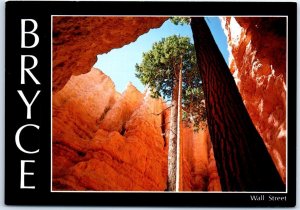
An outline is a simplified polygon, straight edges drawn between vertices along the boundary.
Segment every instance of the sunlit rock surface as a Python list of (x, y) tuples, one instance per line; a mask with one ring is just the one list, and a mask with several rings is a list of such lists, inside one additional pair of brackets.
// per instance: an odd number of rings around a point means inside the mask
[(160, 27), (167, 18), (163, 17), (104, 17), (96, 16), (92, 17), (66, 16), (54, 16), (53, 19), (53, 91), (55, 92), (61, 89), (66, 83), (70, 79), (71, 75), (80, 75), (89, 71), (96, 61), (96, 55), (106, 53), (115, 48), (119, 48), (136, 40), (141, 35), (147, 32), (151, 29)]
[(228, 39), (230, 55), (230, 69), (235, 79), (245, 104), (250, 116), (263, 139), (284, 182), (286, 181), (286, 22), (286, 18), (262, 17), (243, 17), (237, 18), (229, 17), (225, 17), (221, 20)]
[[(114, 85), (110, 78), (97, 69), (92, 69), (89, 73), (77, 76), (73, 76), (63, 89), (57, 92), (53, 98), (53, 190), (108, 190), (112, 191), (119, 190), (153, 190), (162, 191), (166, 189), (167, 164), (166, 144), (162, 134), (162, 116), (154, 114), (162, 112), (163, 104), (160, 99), (153, 99), (147, 94), (141, 94), (132, 85), (128, 85), (127, 89), (121, 96), (115, 92)], [(110, 126), (103, 126), (102, 121), (107, 121)]]
[(119, 100), (115, 103), (111, 109), (110, 110), (108, 106), (106, 109), (107, 113), (103, 114), (104, 119), (100, 121), (99, 128), (101, 128), (108, 131), (116, 131), (120, 132), (124, 131), (125, 127), (125, 123), (129, 120), (134, 111), (140, 106), (143, 100), (143, 94), (142, 94), (130, 83), (127, 87), (123, 94), (121, 96)]

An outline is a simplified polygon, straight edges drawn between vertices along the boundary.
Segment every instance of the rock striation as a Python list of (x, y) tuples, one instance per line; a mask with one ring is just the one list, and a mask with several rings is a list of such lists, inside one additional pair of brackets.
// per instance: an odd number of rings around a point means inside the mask
[(268, 150), (284, 182), (286, 181), (286, 22), (286, 18), (282, 17), (274, 18), (276, 17), (224, 17), (222, 20), (224, 30), (228, 40), (230, 56), (230, 68), (251, 118), (263, 139)]

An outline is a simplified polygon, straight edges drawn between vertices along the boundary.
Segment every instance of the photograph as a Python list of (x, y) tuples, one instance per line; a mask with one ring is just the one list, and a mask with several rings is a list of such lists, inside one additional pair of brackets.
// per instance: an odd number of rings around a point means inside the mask
[(222, 192), (231, 191), (286, 192), (286, 43), (287, 17), (221, 17), (175, 16), (171, 17), (87, 16), (52, 16), (53, 42), (52, 135), (52, 191), (166, 191), (170, 192), (189, 191), (213, 191)]

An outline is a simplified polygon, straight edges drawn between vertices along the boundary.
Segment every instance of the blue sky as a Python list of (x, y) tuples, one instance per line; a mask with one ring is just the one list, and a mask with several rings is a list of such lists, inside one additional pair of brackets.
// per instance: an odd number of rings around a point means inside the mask
[[(95, 67), (103, 71), (107, 75), (111, 77), (115, 84), (117, 91), (121, 93), (124, 91), (128, 83), (131, 82), (135, 87), (143, 93), (145, 88), (141, 83), (135, 76), (135, 64), (142, 62), (142, 53), (149, 51), (152, 47), (153, 43), (159, 41), (163, 38), (176, 34), (177, 35), (190, 37), (193, 43), (192, 33), (191, 29), (189, 25), (180, 26), (180, 25), (177, 26), (173, 24), (168, 20), (158, 29), (152, 29), (147, 33), (141, 36), (134, 42), (117, 49), (112, 50), (106, 54), (98, 55), (97, 57), (97, 61), (94, 66)], [(207, 17), (206, 20), (223, 56), (228, 65), (228, 59), (229, 55), (227, 49), (227, 41), (221, 25), (220, 21), (218, 17)]]

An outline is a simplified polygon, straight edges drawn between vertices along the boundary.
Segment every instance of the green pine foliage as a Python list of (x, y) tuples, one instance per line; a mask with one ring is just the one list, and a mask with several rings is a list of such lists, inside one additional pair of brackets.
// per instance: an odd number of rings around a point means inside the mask
[(181, 25), (188, 24), (189, 26), (190, 22), (190, 17), (182, 16), (172, 16), (174, 17), (170, 17), (170, 21), (174, 24), (177, 25)]
[(175, 75), (176, 69), (178, 69), (182, 59), (182, 98), (183, 120), (189, 124), (192, 123), (195, 125), (195, 130), (199, 129), (198, 124), (206, 120), (206, 116), (204, 100), (204, 94), (202, 88), (202, 84), (196, 61), (195, 49), (189, 37), (183, 37), (175, 35), (165, 38), (158, 42), (154, 43), (151, 50), (143, 54), (143, 59), (141, 64), (136, 64), (136, 75), (141, 81), (145, 85), (149, 87), (154, 98), (162, 97), (168, 101), (172, 96), (172, 90), (178, 79), (178, 75)]

